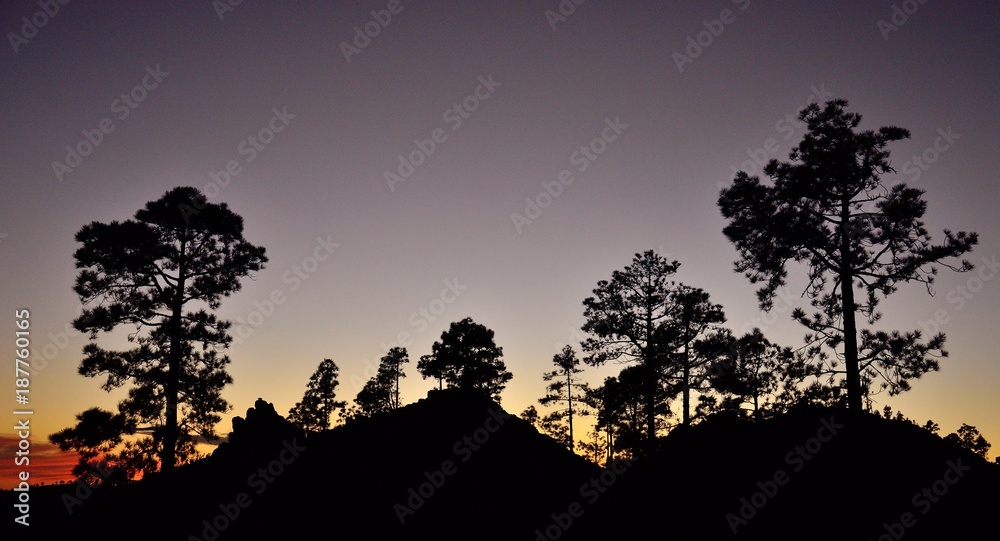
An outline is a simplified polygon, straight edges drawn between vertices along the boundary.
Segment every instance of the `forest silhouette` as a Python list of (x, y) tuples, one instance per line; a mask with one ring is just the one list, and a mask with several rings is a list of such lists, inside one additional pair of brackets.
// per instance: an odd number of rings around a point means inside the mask
[[(722, 233), (739, 253), (733, 270), (758, 287), (757, 301), (767, 311), (792, 268), (805, 269), (811, 314), (797, 308), (790, 316), (807, 331), (803, 345), (775, 344), (758, 328), (738, 337), (727, 327), (724, 307), (711, 301), (710, 292), (675, 281), (681, 263), (651, 250), (638, 253), (582, 299), (585, 338), (545, 360), (545, 395), (518, 416), (502, 409), (501, 394), (515, 380), (488, 325), (468, 318), (453, 322), (414, 367), (436, 385), (424, 398), (408, 403), (398, 389), (412, 354), (401, 346), (385, 352), (377, 371), (354, 398), (339, 395), (339, 368), (334, 359), (322, 359), (294, 407), (282, 416), (264, 396), (232, 422), (232, 431), (211, 455), (199, 456), (195, 443), (220, 439), (214, 430), (231, 406), (225, 398), (231, 323), (214, 314), (223, 301), (241, 290), (241, 280), (266, 269), (266, 251), (243, 237), (243, 218), (191, 187), (179, 187), (146, 204), (131, 220), (87, 224), (78, 233), (76, 293), (87, 307), (73, 326), (90, 336), (78, 372), (102, 380), (103, 390), (129, 389), (117, 411), (92, 408), (78, 414), (76, 424), (50, 436), (51, 442), (78, 454), (77, 483), (35, 488), (32, 536), (107, 539), (228, 539), (341, 537), (355, 539), (525, 539), (690, 538), (727, 539), (940, 539), (978, 536), (1000, 503), (1000, 466), (987, 461), (990, 445), (971, 424), (944, 435), (936, 423), (873, 407), (875, 395), (903, 393), (947, 358), (945, 335), (879, 328), (879, 306), (908, 283), (930, 287), (940, 267), (962, 273), (974, 268), (963, 258), (977, 243), (977, 233), (944, 231), (936, 245), (921, 220), (927, 206), (919, 189), (882, 183), (882, 176), (893, 171), (887, 146), (910, 135), (897, 126), (859, 132), (861, 117), (838, 100), (806, 106), (798, 115), (808, 131), (786, 161), (770, 160), (762, 178), (739, 172), (714, 202), (728, 223)], [(115, 352), (99, 346), (101, 336), (122, 326), (132, 328), (131, 349)], [(586, 380), (587, 367), (621, 365), (622, 370), (597, 385)], [(582, 416), (593, 419), (591, 432), (573, 431)]]

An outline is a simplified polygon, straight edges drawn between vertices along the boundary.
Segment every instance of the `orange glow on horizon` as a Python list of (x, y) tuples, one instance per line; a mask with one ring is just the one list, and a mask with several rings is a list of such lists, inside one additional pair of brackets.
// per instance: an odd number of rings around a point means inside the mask
[(29, 476), (27, 483), (31, 486), (47, 485), (56, 484), (64, 481), (69, 482), (75, 481), (75, 477), (71, 473), (72, 469), (78, 462), (79, 458), (77, 454), (73, 452), (60, 450), (56, 445), (46, 442), (32, 442), (28, 456), (30, 462), (25, 465), (16, 465), (15, 460), (20, 438), (12, 434), (0, 434), (0, 453), (4, 458), (0, 465), (0, 489), (9, 490), (17, 486), (20, 482), (19, 475), (22, 471), (27, 472)]

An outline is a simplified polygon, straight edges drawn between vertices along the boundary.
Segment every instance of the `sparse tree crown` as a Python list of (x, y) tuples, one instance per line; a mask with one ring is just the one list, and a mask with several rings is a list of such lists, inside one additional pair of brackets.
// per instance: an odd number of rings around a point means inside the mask
[(291, 409), (288, 418), (290, 422), (306, 431), (321, 431), (330, 428), (331, 417), (336, 410), (344, 407), (346, 402), (336, 400), (336, 390), (339, 385), (339, 367), (330, 359), (324, 359), (311, 376), (302, 399)]
[[(812, 331), (808, 338), (816, 361), (827, 366), (829, 373), (844, 374), (849, 408), (859, 411), (873, 381), (893, 394), (909, 389), (909, 381), (938, 368), (936, 358), (947, 354), (942, 350), (944, 335), (938, 335), (922, 344), (919, 330), (907, 333), (858, 331), (855, 315), (862, 314), (871, 325), (881, 317), (876, 308), (880, 299), (896, 291), (900, 283), (914, 281), (931, 287), (939, 264), (961, 272), (973, 268), (967, 260), (955, 265), (946, 262), (967, 253), (978, 241), (975, 233), (944, 231), (944, 243), (933, 244), (922, 219), (927, 206), (922, 191), (900, 183), (888, 188), (880, 177), (892, 172), (887, 145), (909, 137), (909, 131), (893, 126), (859, 132), (861, 116), (847, 111), (847, 101), (835, 100), (822, 104), (812, 103), (798, 114), (808, 129), (801, 142), (791, 150), (787, 163), (772, 159), (763, 170), (769, 181), (739, 171), (730, 187), (722, 189), (717, 202), (728, 223), (722, 231), (741, 254), (734, 268), (754, 283), (764, 284), (757, 292), (761, 309), (770, 309), (776, 291), (786, 283), (788, 262), (804, 263), (809, 281), (805, 293), (817, 312), (810, 317), (801, 310), (793, 311), (793, 317)], [(834, 349), (837, 358), (829, 360), (823, 347)]]
[[(144, 457), (147, 469), (170, 469), (193, 454), (195, 435), (215, 439), (214, 427), (230, 406), (221, 396), (221, 389), (233, 380), (225, 370), (231, 359), (222, 353), (231, 342), (230, 323), (213, 314), (224, 298), (242, 289), (240, 280), (262, 269), (267, 261), (264, 248), (253, 245), (243, 238), (243, 219), (222, 203), (208, 203), (202, 193), (191, 187), (177, 187), (143, 206), (132, 220), (88, 223), (75, 234), (80, 246), (74, 255), (79, 272), (73, 288), (86, 307), (73, 324), (76, 329), (90, 335), (79, 370), (82, 376), (106, 378), (102, 388), (108, 391), (133, 383), (126, 397), (118, 406), (126, 429), (151, 435), (150, 443), (131, 447), (133, 452), (153, 455)], [(122, 351), (105, 350), (94, 342), (101, 332), (109, 332), (123, 325), (133, 329), (128, 338), (136, 347)]]
[(500, 394), (512, 377), (502, 358), (503, 350), (494, 343), (494, 331), (474, 321), (469, 317), (450, 325), (449, 329), (443, 332), (440, 340), (432, 344), (432, 354), (422, 356), (416, 367), (424, 378), (438, 379), (439, 387), (445, 382), (450, 387), (482, 391), (494, 400), (500, 402)]

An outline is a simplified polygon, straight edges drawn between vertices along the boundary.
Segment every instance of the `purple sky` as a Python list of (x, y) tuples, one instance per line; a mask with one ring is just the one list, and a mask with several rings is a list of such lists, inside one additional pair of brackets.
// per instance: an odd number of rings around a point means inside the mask
[[(981, 274), (942, 273), (932, 297), (918, 284), (907, 285), (883, 303), (882, 329), (941, 328), (951, 356), (904, 396), (879, 399), (921, 422), (931, 417), (948, 433), (969, 422), (1000, 446), (996, 307), (1000, 288), (989, 265), (1000, 253), (996, 210), (998, 118), (997, 95), (1000, 5), (993, 1), (948, 2), (587, 1), (558, 21), (558, 0), (508, 2), (243, 3), (220, 16), (210, 0), (193, 2), (70, 2), (49, 18), (35, 2), (5, 2), (0, 14), (6, 49), (0, 52), (3, 86), (0, 221), (0, 300), (12, 329), (15, 308), (30, 308), (36, 360), (45, 366), (30, 383), (38, 440), (73, 423), (73, 414), (95, 405), (111, 408), (122, 395), (101, 392), (99, 381), (76, 374), (85, 337), (65, 329), (81, 308), (72, 290), (74, 233), (87, 222), (124, 219), (174, 186), (193, 185), (245, 217), (247, 239), (268, 249), (269, 266), (222, 305), (221, 316), (250, 323), (230, 352), (235, 383), (223, 392), (239, 416), (261, 396), (285, 413), (301, 396), (309, 376), (324, 357), (338, 362), (343, 399), (352, 399), (387, 346), (405, 332), (412, 361), (402, 391), (407, 402), (421, 398), (434, 383), (420, 378), (414, 366), (451, 322), (469, 316), (493, 330), (514, 378), (503, 395), (504, 408), (518, 413), (544, 393), (541, 376), (562, 344), (578, 344), (584, 297), (641, 250), (656, 249), (681, 263), (677, 280), (704, 289), (724, 308), (736, 333), (757, 325), (782, 345), (800, 346), (803, 331), (785, 311), (766, 316), (755, 307), (754, 286), (731, 269), (737, 253), (724, 237), (716, 196), (740, 168), (757, 173), (756, 159), (785, 158), (804, 132), (792, 118), (809, 100), (843, 98), (864, 117), (863, 129), (897, 124), (913, 136), (890, 147), (897, 173), (885, 179), (926, 189), (928, 228), (937, 241), (945, 228), (979, 232), (981, 241), (970, 258)], [(412, 155), (419, 163), (408, 178), (385, 178)], [(787, 293), (797, 307), (804, 276), (793, 271)], [(621, 366), (586, 372), (595, 385)], [(353, 49), (357, 26), (376, 35)], [(67, 145), (89, 154), (67, 163)], [(7, 351), (14, 349), (12, 331), (0, 339)], [(3, 388), (12, 389), (11, 370), (4, 370)]]

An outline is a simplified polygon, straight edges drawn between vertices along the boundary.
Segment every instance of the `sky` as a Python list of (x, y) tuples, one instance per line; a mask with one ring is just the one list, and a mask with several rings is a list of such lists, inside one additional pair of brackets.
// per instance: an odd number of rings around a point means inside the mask
[[(223, 435), (259, 396), (285, 414), (301, 396), (311, 373), (328, 357), (340, 367), (340, 399), (352, 400), (389, 346), (404, 345), (412, 358), (402, 388), (404, 403), (421, 399), (436, 383), (419, 377), (414, 364), (451, 323), (469, 317), (493, 330), (513, 378), (502, 395), (502, 407), (517, 414), (544, 394), (543, 374), (562, 345), (579, 345), (585, 297), (639, 252), (652, 249), (681, 263), (676, 280), (706, 290), (726, 311), (728, 327), (739, 333), (759, 326), (773, 342), (799, 347), (805, 330), (790, 319), (791, 307), (803, 305), (804, 274), (793, 269), (776, 310), (765, 314), (756, 306), (755, 286), (732, 269), (738, 253), (725, 237), (716, 197), (740, 170), (760, 175), (760, 163), (784, 158), (805, 132), (795, 116), (807, 103), (842, 98), (863, 118), (861, 129), (898, 125), (912, 136), (889, 147), (895, 172), (883, 178), (925, 190), (927, 228), (938, 241), (945, 230), (978, 232), (971, 274), (940, 273), (931, 295), (922, 284), (905, 284), (883, 303), (879, 328), (946, 332), (949, 356), (901, 397), (878, 396), (878, 409), (887, 404), (920, 423), (933, 418), (945, 434), (971, 423), (1000, 450), (1000, 371), (996, 309), (1000, 300), (996, 157), (1000, 120), (997, 98), (1000, 5), (995, 2), (835, 1), (800, 2), (743, 0), (630, 2), (533, 0), (516, 2), (396, 1), (269, 3), (219, 2), (5, 2), (0, 9), (2, 89), (0, 167), (0, 301), (6, 320), (0, 342), (8, 353), (15, 349), (16, 311), (28, 309), (31, 335), (30, 422), (35, 474), (75, 462), (50, 451), (47, 435), (75, 424), (74, 415), (94, 406), (112, 409), (124, 395), (76, 373), (87, 338), (68, 326), (83, 308), (73, 290), (75, 233), (88, 222), (124, 220), (175, 186), (193, 186), (245, 218), (245, 239), (266, 248), (270, 263), (223, 303), (217, 314), (235, 322), (230, 384), (222, 393), (233, 407), (217, 429)], [(0, 438), (2, 485), (10, 487), (18, 407), (11, 395)], [(593, 385), (623, 368), (613, 365), (584, 372)], [(105, 348), (124, 344), (121, 332), (97, 338)], [(13, 367), (6, 368), (0, 386), (14, 395)]]

